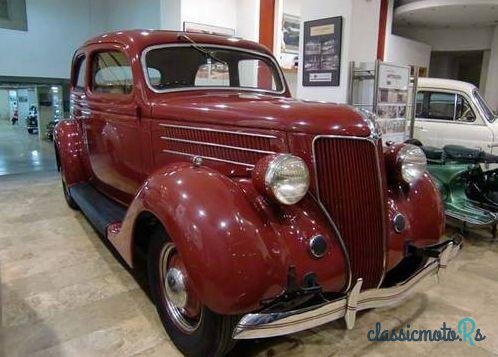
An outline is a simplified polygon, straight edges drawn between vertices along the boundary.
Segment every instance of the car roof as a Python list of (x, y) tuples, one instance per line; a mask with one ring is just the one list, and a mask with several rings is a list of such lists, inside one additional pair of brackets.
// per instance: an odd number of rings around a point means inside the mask
[(422, 77), (418, 79), (418, 89), (426, 88), (439, 89), (444, 89), (455, 90), (468, 93), (472, 92), (476, 88), (473, 84), (461, 81), (447, 79), (435, 78), (428, 78)]
[(180, 43), (189, 43), (189, 41), (181, 37), (181, 35), (187, 35), (195, 42), (201, 44), (209, 44), (213, 45), (235, 47), (264, 53), (268, 55), (273, 55), (266, 47), (256, 42), (234, 37), (179, 31), (158, 30), (136, 29), (134, 30), (116, 31), (103, 34), (92, 38), (86, 41), (84, 46), (95, 44), (110, 43), (117, 43), (139, 52), (148, 47), (156, 45)]

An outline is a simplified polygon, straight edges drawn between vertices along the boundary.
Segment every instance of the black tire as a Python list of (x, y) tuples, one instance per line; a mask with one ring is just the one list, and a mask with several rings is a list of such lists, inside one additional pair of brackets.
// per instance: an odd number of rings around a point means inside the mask
[(29, 134), (33, 134), (33, 129), (27, 129), (27, 130)]
[(235, 343), (232, 337), (233, 330), (238, 320), (236, 316), (226, 316), (215, 313), (203, 306), (201, 309), (200, 317), (193, 331), (187, 332), (178, 326), (178, 320), (172, 317), (172, 313), (168, 306), (161, 270), (162, 263), (161, 262), (164, 258), (164, 251), (174, 246), (163, 229), (157, 229), (152, 235), (148, 251), (147, 267), (150, 291), (163, 325), (170, 338), (178, 349), (187, 356), (222, 356), (226, 354), (231, 350)]

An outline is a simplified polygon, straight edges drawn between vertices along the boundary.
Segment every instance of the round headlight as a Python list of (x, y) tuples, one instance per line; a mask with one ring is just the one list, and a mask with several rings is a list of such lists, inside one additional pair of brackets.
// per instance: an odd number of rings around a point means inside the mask
[[(310, 178), (308, 168), (306, 164), (301, 158), (288, 154), (280, 154), (275, 156), (263, 159), (257, 164), (253, 174), (253, 178), (257, 187), (259, 187), (267, 194), (277, 201), (283, 204), (290, 205), (297, 203), (305, 196), (309, 188)], [(263, 181), (260, 185), (257, 181)]]
[(427, 160), (425, 154), (422, 149), (417, 146), (408, 144), (401, 148), (398, 152), (397, 157), (397, 163), (400, 170), (401, 176), (403, 180), (407, 183), (412, 183), (419, 179), (425, 173), (427, 166)]

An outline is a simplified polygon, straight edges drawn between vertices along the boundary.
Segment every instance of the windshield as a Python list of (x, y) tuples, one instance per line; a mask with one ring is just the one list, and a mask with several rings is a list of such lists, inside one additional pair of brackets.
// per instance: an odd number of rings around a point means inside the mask
[(148, 78), (148, 82), (152, 89), (159, 91), (164, 91), (201, 88), (237, 88), (262, 91), (283, 92), (284, 86), (276, 66), (269, 57), (240, 50), (203, 46), (201, 51), (194, 45), (153, 48), (146, 52), (145, 59), (146, 73)]
[(496, 118), (495, 115), (485, 100), (481, 95), (478, 90), (474, 90), (473, 94), (479, 104), (480, 107), (486, 119), (490, 122), (494, 122)]

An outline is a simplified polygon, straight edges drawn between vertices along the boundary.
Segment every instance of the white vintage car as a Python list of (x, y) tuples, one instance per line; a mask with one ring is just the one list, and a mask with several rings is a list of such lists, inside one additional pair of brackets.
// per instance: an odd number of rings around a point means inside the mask
[(498, 119), (474, 85), (464, 82), (446, 79), (430, 78), (419, 78), (416, 101), (416, 118), (414, 126), (414, 138), (419, 140), (425, 146), (442, 147), (449, 144), (460, 145), (472, 148), (478, 148), (489, 153), (498, 154)]

